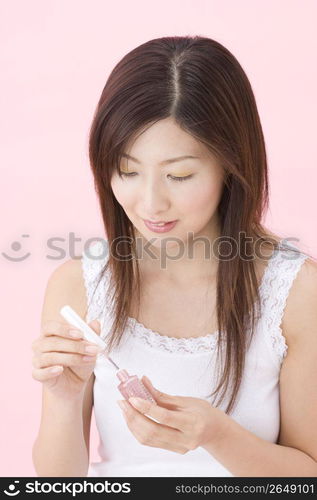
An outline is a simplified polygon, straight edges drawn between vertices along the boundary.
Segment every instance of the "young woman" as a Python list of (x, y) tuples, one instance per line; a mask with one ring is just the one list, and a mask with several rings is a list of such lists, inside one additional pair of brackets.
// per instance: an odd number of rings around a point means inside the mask
[[(159, 37), (132, 50), (114, 67), (102, 92), (91, 127), (89, 147), (91, 165), (107, 237), (86, 248), (80, 260), (71, 259), (58, 267), (49, 279), (43, 307), (41, 336), (33, 342), (33, 377), (43, 384), (42, 420), (33, 451), (34, 465), (39, 476), (317, 476), (316, 388), (317, 326), (317, 265), (311, 258), (269, 231), (260, 223), (268, 203), (268, 178), (264, 138), (251, 86), (240, 64), (228, 50), (213, 39), (198, 37)], [(63, 320), (59, 310), (69, 303), (107, 343), (109, 352), (117, 365), (141, 377), (157, 404), (142, 399), (123, 400), (113, 366)], [(89, 434), (93, 406), (100, 437), (100, 462), (89, 464)]]

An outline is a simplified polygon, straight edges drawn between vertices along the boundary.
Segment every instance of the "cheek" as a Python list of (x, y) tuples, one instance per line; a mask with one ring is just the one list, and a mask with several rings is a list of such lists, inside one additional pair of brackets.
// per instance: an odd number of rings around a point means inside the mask
[(199, 213), (199, 214), (203, 213), (207, 216), (210, 216), (216, 209), (218, 205), (221, 198), (222, 190), (222, 183), (218, 180), (212, 179), (205, 179), (205, 181), (197, 183), (192, 185), (191, 189), (187, 192), (186, 196), (183, 196), (181, 201), (183, 210), (187, 212), (191, 212), (194, 216)]
[(127, 183), (121, 182), (123, 181), (119, 178), (114, 178), (111, 182), (111, 187), (114, 195), (119, 204), (123, 207), (127, 207), (127, 208), (132, 205), (133, 205), (134, 201), (133, 190), (129, 189)]

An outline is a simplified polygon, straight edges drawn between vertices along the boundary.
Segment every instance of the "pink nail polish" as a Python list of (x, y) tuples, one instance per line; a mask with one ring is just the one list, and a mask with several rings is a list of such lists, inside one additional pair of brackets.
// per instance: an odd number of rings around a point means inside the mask
[(130, 376), (126, 370), (122, 369), (115, 373), (121, 382), (118, 386), (119, 390), (125, 399), (129, 399), (129, 397), (139, 397), (150, 401), (156, 404), (156, 402), (152, 396), (139, 378), (135, 375)]
[[(155, 400), (142, 382), (136, 375), (130, 376), (126, 370), (119, 367), (110, 357), (107, 351), (107, 344), (94, 331), (69, 305), (64, 305), (60, 311), (61, 315), (67, 320), (69, 324), (78, 329), (82, 332), (85, 339), (96, 344), (102, 348), (98, 355), (98, 359), (102, 356), (115, 367), (117, 371), (117, 375), (121, 383), (117, 387), (125, 399), (135, 396), (148, 400), (156, 404)], [(93, 356), (89, 356), (88, 358), (93, 358)]]

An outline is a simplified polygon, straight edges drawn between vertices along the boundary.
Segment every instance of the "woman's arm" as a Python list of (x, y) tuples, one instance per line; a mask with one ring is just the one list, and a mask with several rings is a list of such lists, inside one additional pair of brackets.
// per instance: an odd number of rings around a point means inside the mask
[(82, 416), (83, 406), (83, 396), (75, 401), (60, 400), (52, 395), (48, 394), (43, 390), (42, 417), (38, 436), (34, 444), (32, 457), (36, 471), (39, 476), (50, 477), (86, 477), (89, 463), (89, 457), (83, 433), (83, 420)]
[(317, 477), (317, 461), (305, 452), (295, 448), (288, 446), (271, 443), (258, 437), (253, 433), (247, 430), (231, 418), (229, 417), (223, 428), (224, 432), (215, 440), (209, 445), (202, 446), (218, 461), (235, 476), (242, 477)]
[[(34, 444), (32, 456), (36, 471), (39, 476), (86, 476), (89, 464), (89, 439), (90, 425), (93, 402), (93, 390), (94, 374), (92, 374), (83, 392), (75, 400), (59, 399), (43, 387), (42, 398), (42, 412), (39, 432)], [(47, 321), (55, 320), (59, 322), (64, 321), (59, 312), (61, 307), (66, 304), (70, 304), (83, 317), (86, 305), (85, 291), (82, 277), (80, 260), (69, 260), (56, 269), (48, 281), (42, 310), (41, 327), (42, 329)]]
[(282, 328), (288, 344), (288, 353), (283, 362), (280, 375), (280, 390), (281, 424), (278, 445), (268, 442), (258, 437), (241, 426), (231, 418), (224, 419), (223, 431), (217, 440), (204, 447), (208, 451), (231, 472), (237, 476), (317, 476), (317, 319), (317, 265), (311, 260), (307, 258), (295, 280), (288, 297), (283, 319)]
[(277, 444), (266, 441), (244, 428), (222, 410), (211, 406), (207, 401), (197, 398), (170, 395), (157, 390), (145, 376), (141, 378), (156, 400), (157, 404), (138, 398), (129, 398), (129, 402), (122, 400), (118, 401), (129, 428), (139, 442), (145, 445), (162, 448), (183, 454), (200, 447), (205, 449), (235, 476), (250, 477), (317, 476), (317, 300), (317, 265), (312, 261), (306, 261), (295, 280), (288, 298), (282, 326), (288, 345), (288, 353), (282, 365), (280, 379), (281, 423), (279, 440)]

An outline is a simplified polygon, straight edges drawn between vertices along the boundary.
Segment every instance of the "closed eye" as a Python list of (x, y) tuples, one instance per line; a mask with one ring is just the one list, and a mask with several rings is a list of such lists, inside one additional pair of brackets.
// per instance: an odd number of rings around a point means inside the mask
[(127, 177), (131, 177), (135, 175), (137, 175), (137, 173), (133, 172), (127, 173), (120, 171), (119, 174), (121, 176)]
[(187, 180), (193, 177), (193, 174), (189, 174), (191, 175), (181, 177), (169, 176), (173, 179), (172, 180), (178, 181), (182, 181)]
[[(169, 176), (171, 179), (179, 182), (180, 181), (184, 181), (189, 179), (193, 177), (193, 174), (190, 174), (190, 175), (182, 177)], [(132, 172), (128, 173), (120, 171), (120, 176), (128, 177), (132, 177), (136, 175), (138, 174), (136, 172)]]

